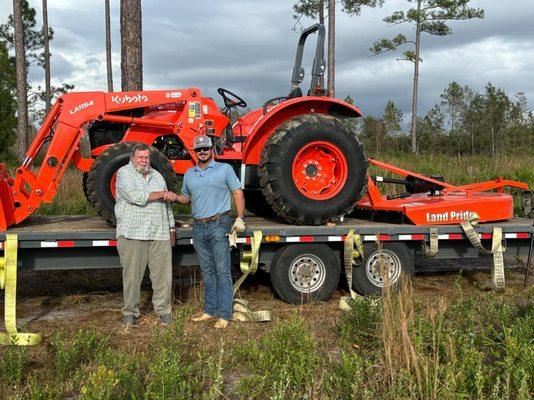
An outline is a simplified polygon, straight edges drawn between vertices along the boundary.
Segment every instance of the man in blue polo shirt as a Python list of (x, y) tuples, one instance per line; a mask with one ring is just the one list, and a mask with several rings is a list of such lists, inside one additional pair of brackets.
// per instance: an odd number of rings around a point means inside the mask
[(204, 284), (204, 311), (191, 319), (196, 322), (204, 321), (219, 318), (213, 327), (224, 330), (228, 325), (232, 315), (232, 287), (230, 247), (227, 235), (230, 231), (231, 193), (235, 202), (238, 217), (231, 228), (242, 233), (245, 229), (244, 219), (245, 205), (243, 192), (239, 181), (230, 164), (216, 162), (213, 157), (212, 141), (207, 135), (195, 137), (194, 144), (194, 150), (198, 159), (197, 166), (189, 168), (184, 176), (181, 195), (177, 195), (173, 200), (183, 204), (191, 203), (193, 220), (193, 244), (199, 258)]

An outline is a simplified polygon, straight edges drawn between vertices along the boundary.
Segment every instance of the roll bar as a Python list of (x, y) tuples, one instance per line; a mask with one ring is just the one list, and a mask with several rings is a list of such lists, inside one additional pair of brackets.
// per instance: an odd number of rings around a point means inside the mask
[(312, 67), (312, 76), (309, 94), (319, 92), (323, 89), (320, 78), (324, 73), (326, 65), (324, 56), (325, 29), (324, 25), (318, 23), (309, 27), (302, 32), (298, 43), (292, 77), (292, 90), (296, 89), (303, 80), (304, 79), (305, 71), (302, 67), (302, 60), (305, 42), (309, 35), (317, 31), (318, 35), (316, 49)]

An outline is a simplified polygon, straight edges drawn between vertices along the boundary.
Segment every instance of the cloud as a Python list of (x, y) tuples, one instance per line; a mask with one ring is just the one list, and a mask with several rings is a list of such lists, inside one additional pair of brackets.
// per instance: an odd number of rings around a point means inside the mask
[[(146, 1), (142, 2), (144, 83), (146, 89), (181, 87), (200, 87), (204, 94), (218, 99), (216, 87), (225, 87), (244, 97), (252, 107), (260, 106), (265, 100), (288, 93), (298, 35), (294, 28), (292, 4), (296, 1), (200, 0), (196, 2), (172, 1)], [(439, 94), (454, 80), (481, 92), (489, 81), (511, 95), (522, 90), (531, 101), (534, 96), (534, 69), (528, 64), (534, 55), (534, 26), (531, 22), (532, 4), (521, 0), (511, 0), (506, 2), (477, 0), (470, 3), (473, 7), (484, 7), (487, 16), (482, 20), (450, 22), (454, 34), (446, 37), (423, 36), (419, 99), (419, 110), (422, 115), (439, 101)], [(336, 95), (340, 98), (350, 95), (366, 114), (381, 114), (388, 100), (392, 100), (407, 116), (411, 111), (413, 64), (397, 60), (398, 53), (369, 57), (369, 48), (375, 40), (400, 33), (413, 37), (413, 27), (409, 25), (387, 26), (381, 19), (397, 10), (411, 5), (404, 0), (387, 1), (382, 9), (363, 9), (360, 16), (347, 16), (338, 8), (336, 23)], [(55, 29), (55, 37), (51, 44), (53, 82), (58, 83), (75, 83), (77, 90), (107, 90), (105, 56), (104, 3), (91, 0), (48, 0), (49, 23)], [(120, 90), (120, 54), (119, 1), (111, 3), (112, 43), (115, 90)], [(311, 59), (316, 36), (311, 36), (303, 65), (307, 73), (303, 86), (306, 91), (309, 86)], [(11, 0), (0, 0), (3, 22), (11, 11)], [(42, 85), (42, 70), (32, 69), (29, 78)], [(29, 0), (41, 18), (41, 1)], [(301, 22), (307, 25), (315, 22), (307, 18)]]

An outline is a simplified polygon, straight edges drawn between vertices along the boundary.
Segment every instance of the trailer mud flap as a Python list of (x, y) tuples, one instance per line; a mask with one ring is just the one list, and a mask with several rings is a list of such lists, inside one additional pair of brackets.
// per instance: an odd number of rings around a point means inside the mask
[(355, 265), (358, 258), (363, 258), (364, 250), (362, 240), (360, 234), (355, 234), (353, 229), (350, 229), (344, 241), (344, 264), (345, 274), (350, 294), (350, 296), (341, 296), (339, 303), (339, 308), (345, 311), (350, 311), (351, 309), (350, 302), (360, 297), (356, 293), (352, 288), (352, 273), (353, 265)]
[(492, 235), (492, 245), (490, 250), (485, 249), (481, 242), (480, 237), (474, 229), (478, 222), (478, 216), (475, 215), (467, 220), (462, 222), (461, 225), (462, 229), (473, 246), (483, 253), (493, 255), (492, 282), (494, 288), (499, 290), (504, 289), (505, 285), (504, 263), (503, 254), (505, 249), (502, 245), (502, 240), (503, 236), (501, 227), (494, 227)]
[(250, 310), (248, 301), (243, 299), (236, 299), (235, 296), (241, 285), (248, 276), (254, 274), (257, 270), (259, 259), (259, 251), (263, 236), (261, 231), (254, 231), (253, 235), (250, 239), (251, 249), (250, 251), (243, 251), (242, 259), (240, 263), (240, 269), (243, 274), (235, 283), (233, 289), (233, 294), (234, 298), (233, 303), (233, 313), (232, 320), (239, 321), (243, 321), (262, 322), (271, 321), (271, 312), (266, 310), (256, 311)]
[(5, 309), (4, 316), (6, 333), (0, 333), (0, 344), (7, 345), (14, 345), (25, 346), (36, 345), (41, 342), (41, 337), (39, 334), (23, 333), (17, 331), (16, 320), (16, 294), (17, 272), (17, 261), (18, 239), (16, 234), (6, 234), (6, 240), (4, 244), (4, 256), (0, 258), (0, 289), (5, 289)]

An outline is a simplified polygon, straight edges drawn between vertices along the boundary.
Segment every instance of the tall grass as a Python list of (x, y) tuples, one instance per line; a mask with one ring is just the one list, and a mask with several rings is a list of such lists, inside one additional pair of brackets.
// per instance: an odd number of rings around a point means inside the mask
[[(269, 325), (240, 325), (219, 336), (199, 330), (184, 329), (185, 312), (181, 309), (171, 327), (165, 331), (154, 327), (146, 351), (131, 350), (131, 339), (112, 338), (94, 331), (61, 334), (42, 346), (25, 350), (0, 348), (0, 398), (35, 399), (77, 398), (84, 399), (226, 399), (492, 399), (530, 399), (534, 390), (534, 288), (509, 294), (484, 292), (466, 293), (459, 288), (447, 297), (425, 298), (415, 294), (407, 281), (396, 294), (387, 290), (381, 299), (357, 299), (350, 312), (339, 314), (338, 323), (317, 324), (317, 316), (301, 317), (296, 306), (290, 315)], [(136, 328), (145, 331), (148, 325)]]

